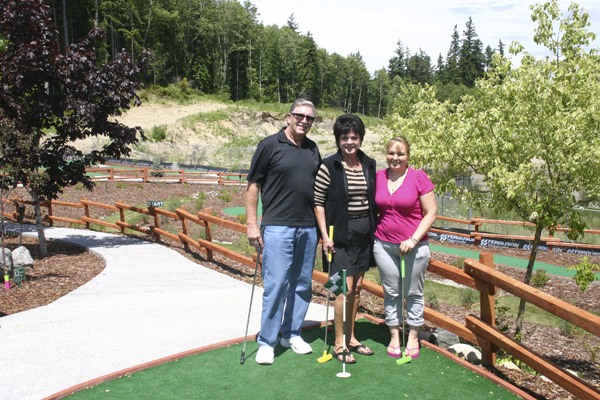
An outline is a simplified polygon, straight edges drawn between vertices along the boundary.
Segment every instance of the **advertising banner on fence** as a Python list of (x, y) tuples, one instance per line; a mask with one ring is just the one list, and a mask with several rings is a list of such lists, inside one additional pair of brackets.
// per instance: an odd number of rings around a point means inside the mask
[[(463, 229), (449, 228), (436, 228), (447, 230), (447, 233), (429, 232), (428, 235), (430, 239), (437, 240), (441, 242), (458, 243), (469, 245), (476, 245), (475, 239), (452, 234), (454, 232), (464, 234), (469, 234), (473, 231)], [(480, 241), (479, 246), (484, 247), (502, 247), (519, 249), (530, 250), (532, 246), (530, 241), (512, 239), (492, 238), (484, 238)], [(549, 247), (546, 242), (542, 242), (538, 248), (538, 250), (560, 252), (584, 255), (600, 255), (600, 250), (590, 249), (563, 248), (559, 247)]]

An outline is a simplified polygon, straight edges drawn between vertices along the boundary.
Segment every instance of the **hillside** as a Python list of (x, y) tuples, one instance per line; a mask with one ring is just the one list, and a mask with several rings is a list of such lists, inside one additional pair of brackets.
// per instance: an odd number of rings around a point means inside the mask
[[(156, 102), (150, 101), (129, 110), (117, 120), (128, 126), (139, 126), (143, 129), (148, 140), (142, 140), (133, 149), (131, 158), (191, 165), (207, 165), (235, 170), (248, 168), (256, 144), (263, 138), (277, 131), (285, 125), (285, 113), (279, 112), (259, 111), (241, 106), (210, 101), (203, 101), (192, 104), (182, 105), (171, 102)], [(320, 117), (315, 123), (309, 134), (310, 138), (318, 144), (323, 156), (327, 156), (335, 151), (334, 137), (332, 132), (334, 117)], [(367, 124), (367, 132), (362, 149), (378, 161), (379, 165), (383, 166), (385, 162), (381, 142), (384, 132), (382, 125), (371, 130)], [(97, 148), (104, 142), (96, 137), (76, 144), (81, 149)], [(155, 140), (156, 135), (164, 135), (164, 140)]]

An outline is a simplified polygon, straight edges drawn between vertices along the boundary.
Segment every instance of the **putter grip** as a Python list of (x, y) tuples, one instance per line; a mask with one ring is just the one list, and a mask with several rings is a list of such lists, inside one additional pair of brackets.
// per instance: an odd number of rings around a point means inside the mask
[[(332, 242), (333, 240), (333, 235), (334, 229), (333, 225), (330, 225), (329, 228), (329, 238)], [(332, 261), (332, 252), (330, 249), (327, 254), (327, 259), (328, 263), (331, 263)]]
[(404, 279), (405, 277), (405, 263), (404, 256), (401, 255), (401, 278)]

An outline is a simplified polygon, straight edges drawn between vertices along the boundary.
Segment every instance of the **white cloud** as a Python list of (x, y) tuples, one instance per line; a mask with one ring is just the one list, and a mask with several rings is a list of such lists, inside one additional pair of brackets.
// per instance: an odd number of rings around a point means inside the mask
[[(477, 33), (484, 46), (496, 47), (501, 39), (506, 47), (513, 41), (519, 41), (530, 52), (539, 56), (543, 51), (533, 43), (534, 24), (530, 17), (529, 2), (515, 0), (511, 1), (489, 0), (478, 1), (456, 0), (426, 0), (418, 2), (383, 0), (306, 0), (302, 2), (287, 0), (255, 0), (250, 2), (257, 7), (260, 21), (267, 25), (284, 26), (292, 13), (302, 33), (310, 32), (319, 47), (326, 49), (330, 54), (335, 52), (343, 56), (360, 52), (370, 73), (387, 66), (397, 47), (398, 39), (414, 53), (421, 49), (427, 53), (435, 64), (440, 53), (445, 58), (449, 47), (453, 30), (456, 25), (461, 38), (469, 15), (472, 19)], [(590, 14), (591, 30), (598, 34), (600, 30), (600, 3), (596, 0), (584, 0), (577, 3)], [(562, 10), (566, 11), (570, 1), (559, 1)], [(598, 47), (598, 39), (593, 47)]]

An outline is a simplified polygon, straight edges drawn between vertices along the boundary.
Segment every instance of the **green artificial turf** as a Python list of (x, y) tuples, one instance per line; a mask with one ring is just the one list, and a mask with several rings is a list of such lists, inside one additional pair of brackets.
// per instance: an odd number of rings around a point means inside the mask
[[(459, 399), (514, 399), (518, 397), (505, 389), (433, 351), (423, 348), (420, 357), (408, 364), (397, 365), (394, 359), (387, 356), (386, 351), (389, 335), (386, 328), (362, 320), (357, 322), (357, 336), (376, 353), (372, 356), (355, 356), (357, 363), (346, 365), (346, 371), (352, 375), (348, 378), (338, 378), (336, 374), (342, 371), (343, 365), (334, 359), (324, 363), (318, 363), (316, 359), (323, 355), (323, 342), (324, 328), (304, 330), (303, 337), (313, 345), (313, 353), (309, 355), (296, 355), (290, 350), (276, 347), (275, 364), (268, 366), (257, 365), (254, 360), (257, 345), (254, 341), (247, 344), (245, 365), (240, 364), (241, 344), (215, 350), (185, 358), (113, 380), (75, 394), (68, 398), (85, 400), (98, 399), (260, 399), (362, 399), (375, 396), (379, 398)], [(333, 343), (333, 333), (329, 333), (328, 342)]]

